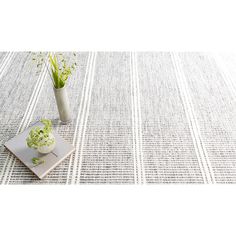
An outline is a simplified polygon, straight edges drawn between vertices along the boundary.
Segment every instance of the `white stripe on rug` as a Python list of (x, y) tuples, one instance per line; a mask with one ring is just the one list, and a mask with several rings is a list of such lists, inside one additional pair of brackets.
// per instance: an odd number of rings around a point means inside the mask
[(91, 54), (91, 59), (87, 77), (88, 77), (87, 81), (88, 85), (86, 88), (84, 102), (83, 110), (81, 115), (81, 119), (78, 131), (78, 139), (77, 139), (75, 155), (72, 174), (71, 181), (72, 184), (79, 183), (80, 181), (80, 175), (82, 163), (83, 151), (84, 139), (87, 123), (90, 106), (91, 95), (93, 84), (94, 73), (95, 69), (95, 65), (97, 53), (95, 52)]
[(143, 160), (143, 154), (142, 141), (142, 123), (140, 99), (140, 92), (139, 81), (138, 70), (137, 53), (135, 53), (133, 54), (134, 60), (134, 69), (135, 73), (134, 74), (134, 80), (136, 84), (136, 88), (137, 94), (136, 99), (138, 120), (137, 125), (138, 132), (139, 146), (139, 155), (141, 167), (141, 177), (142, 175), (141, 183), (146, 183), (145, 172), (145, 170)]
[(6, 53), (3, 58), (0, 64), (0, 74), (1, 74), (4, 68), (6, 63), (7, 63), (7, 61), (12, 53), (13, 52), (6, 52)]
[(2, 77), (4, 73), (8, 68), (11, 62), (15, 55), (15, 52), (8, 52), (4, 57), (2, 62), (0, 66), (0, 78)]
[(192, 138), (199, 164), (202, 174), (204, 182), (207, 183), (215, 183), (215, 179), (213, 171), (207, 153), (205, 146), (202, 139), (199, 126), (193, 106), (190, 94), (188, 90), (188, 86), (186, 80), (185, 75), (183, 71), (179, 57), (176, 53), (171, 53), (171, 56), (174, 66), (177, 79), (177, 82), (184, 107), (189, 126)]
[(92, 91), (94, 82), (94, 78), (96, 62), (97, 53), (94, 53), (94, 58), (92, 66), (91, 84), (90, 87), (89, 96), (87, 106), (85, 118), (85, 122), (83, 126), (84, 128), (83, 130), (81, 144), (80, 155), (78, 167), (77, 176), (78, 176), (77, 181), (76, 183), (80, 183), (81, 170), (82, 166), (83, 154), (84, 143), (85, 133), (86, 131), (88, 118), (89, 114), (91, 99)]
[(139, 82), (137, 64), (137, 55), (134, 51), (131, 54), (131, 81), (132, 101), (132, 114), (133, 122), (132, 120), (133, 132), (133, 137), (135, 137), (134, 145), (134, 149), (136, 149), (134, 152), (135, 155), (134, 160), (136, 160), (138, 172), (138, 183), (142, 183), (140, 184), (146, 183), (144, 166), (143, 161), (142, 139), (142, 131), (141, 116), (140, 95)]
[[(36, 104), (37, 106), (37, 101), (39, 97), (39, 95), (41, 91), (42, 86), (44, 82), (44, 80), (47, 74), (47, 70), (45, 64), (43, 67), (40, 75), (40, 79), (37, 81), (39, 86), (35, 86), (34, 90), (30, 98), (30, 101), (27, 108), (23, 118), (21, 122), (21, 129), (17, 132), (20, 132), (24, 130), (29, 124), (31, 122), (33, 113), (35, 109)], [(47, 58), (47, 55), (46, 56)]]
[[(33, 114), (38, 100), (47, 74), (47, 70), (45, 65), (44, 65), (40, 74), (39, 78), (36, 83), (35, 87), (31, 96), (27, 107), (22, 120), (18, 129), (16, 135), (21, 132), (26, 128), (27, 128), (30, 123), (32, 119)], [(5, 169), (4, 177), (3, 179), (2, 184), (8, 184), (11, 178), (11, 177), (16, 161), (15, 157), (9, 154), (5, 163), (4, 166), (3, 170)]]
[(81, 122), (80, 122), (82, 117), (81, 116), (84, 112), (85, 107), (84, 102), (85, 104), (85, 93), (87, 92), (88, 80), (88, 72), (89, 72), (92, 60), (91, 59), (91, 52), (89, 52), (87, 62), (86, 68), (83, 85), (81, 97), (81, 101), (80, 103), (78, 112), (76, 122), (75, 130), (73, 138), (73, 146), (76, 146), (76, 150), (74, 156), (72, 155), (69, 161), (69, 163), (67, 175), (67, 179), (66, 184), (69, 184), (71, 180), (72, 174), (71, 176), (72, 163), (75, 158), (79, 158), (76, 156), (78, 155), (77, 152), (78, 147), (75, 145), (77, 145), (78, 135), (79, 132), (78, 131), (79, 127), (81, 127)]

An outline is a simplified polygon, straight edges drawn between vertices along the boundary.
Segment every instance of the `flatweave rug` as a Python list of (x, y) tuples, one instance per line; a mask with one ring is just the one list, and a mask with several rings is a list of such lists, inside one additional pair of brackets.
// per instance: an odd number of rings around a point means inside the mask
[[(181, 53), (171, 52), (78, 52), (76, 59), (78, 68), (68, 82), (68, 89), (73, 116), (72, 122), (67, 125), (60, 125), (51, 82), (44, 67), (38, 74), (32, 59), (33, 55), (29, 52), (0, 52), (0, 184), (148, 184), (171, 183), (236, 183), (236, 54), (185, 52)], [(65, 139), (76, 146), (76, 152), (59, 165), (44, 180), (39, 180), (17, 159), (6, 150), (3, 145), (6, 141), (27, 127), (42, 118), (48, 118), (53, 120), (55, 130)], [(69, 59), (73, 57), (72, 52), (67, 52), (65, 56)]]

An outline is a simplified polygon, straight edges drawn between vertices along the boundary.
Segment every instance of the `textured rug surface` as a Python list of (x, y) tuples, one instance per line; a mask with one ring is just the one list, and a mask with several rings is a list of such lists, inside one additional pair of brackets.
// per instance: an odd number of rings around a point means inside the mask
[[(197, 53), (121, 52), (78, 52), (77, 57), (78, 69), (68, 81), (68, 89), (73, 116), (72, 122), (67, 125), (60, 125), (51, 82), (44, 67), (39, 73), (32, 60), (33, 54), (26, 52), (0, 52), (0, 184), (128, 184), (163, 183), (236, 183), (236, 55), (230, 54)], [(6, 150), (3, 145), (6, 141), (36, 121), (44, 117), (52, 120), (56, 131), (69, 142), (75, 145), (76, 152), (59, 165), (43, 180), (39, 180), (19, 161)], [(72, 53), (65, 53), (68, 59), (73, 57)]]

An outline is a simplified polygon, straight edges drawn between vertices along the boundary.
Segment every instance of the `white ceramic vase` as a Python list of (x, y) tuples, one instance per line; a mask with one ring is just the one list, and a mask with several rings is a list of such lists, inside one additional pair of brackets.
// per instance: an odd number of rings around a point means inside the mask
[(57, 88), (53, 87), (58, 110), (60, 119), (62, 122), (63, 123), (69, 123), (71, 121), (72, 117), (70, 107), (69, 100), (66, 88), (66, 86), (62, 87), (64, 88), (55, 89)]
[[(49, 137), (50, 139), (54, 139), (54, 143), (53, 143), (50, 145), (49, 146), (47, 145), (42, 146), (37, 148), (38, 152), (42, 154), (47, 154), (53, 151), (56, 145), (56, 143), (54, 135), (51, 133), (50, 132)], [(44, 142), (44, 140), (41, 141)]]

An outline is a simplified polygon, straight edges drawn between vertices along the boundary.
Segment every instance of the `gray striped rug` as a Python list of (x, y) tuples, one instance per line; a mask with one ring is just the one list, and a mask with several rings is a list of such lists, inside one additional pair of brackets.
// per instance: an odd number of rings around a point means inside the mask
[[(73, 115), (73, 121), (68, 125), (59, 125), (58, 117), (51, 82), (44, 67), (38, 75), (32, 60), (32, 53), (0, 52), (0, 184), (134, 184), (157, 183), (236, 183), (236, 55), (226, 54), (199, 53), (117, 52), (79, 52), (77, 58), (79, 67), (75, 74), (69, 79), (68, 87)], [(76, 152), (56, 168), (43, 180), (39, 180), (13, 156), (8, 153), (3, 146), (6, 141), (42, 117), (52, 119), (57, 132), (76, 147)], [(68, 58), (72, 57), (72, 53), (65, 53)]]

